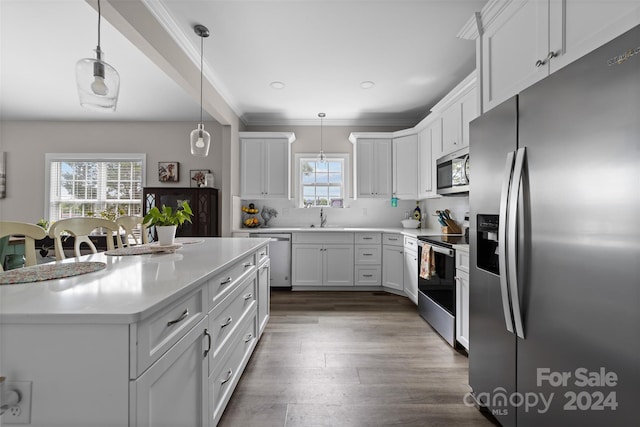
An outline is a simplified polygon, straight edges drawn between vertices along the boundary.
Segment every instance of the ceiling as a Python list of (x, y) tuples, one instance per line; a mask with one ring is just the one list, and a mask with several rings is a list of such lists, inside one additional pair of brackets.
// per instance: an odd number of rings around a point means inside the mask
[[(102, 0), (103, 15), (101, 45), (106, 61), (117, 69), (121, 77), (120, 96), (116, 113), (95, 113), (78, 106), (74, 66), (78, 59), (92, 56), (97, 42), (97, 17), (95, 0), (0, 0), (1, 45), (0, 70), (0, 111), (4, 120), (110, 120), (195, 121), (199, 114), (199, 57), (200, 41), (191, 28), (198, 23), (207, 26), (212, 35), (204, 41), (205, 79), (233, 112), (247, 125), (317, 124), (317, 112), (326, 112), (325, 124), (411, 126), (427, 115), (430, 108), (475, 68), (475, 46), (472, 42), (455, 37), (468, 19), (485, 4), (487, 0), (254, 0)], [(208, 99), (211, 91), (205, 90), (205, 109), (217, 119), (216, 102)], [(284, 89), (272, 89), (271, 82), (284, 82)], [(146, 14), (137, 13), (134, 2), (145, 7)], [(375, 82), (370, 89), (360, 88), (363, 81)], [(110, 3), (118, 9), (118, 16), (110, 12)], [(150, 30), (152, 25), (163, 30), (164, 34)], [(175, 49), (181, 50), (182, 59), (176, 59)], [(159, 42), (163, 36), (171, 42)]]

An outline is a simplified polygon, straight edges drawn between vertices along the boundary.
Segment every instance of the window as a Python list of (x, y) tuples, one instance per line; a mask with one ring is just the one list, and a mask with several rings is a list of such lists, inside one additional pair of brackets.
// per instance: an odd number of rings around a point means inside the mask
[(145, 154), (46, 154), (46, 192), (45, 216), (50, 222), (65, 218), (94, 215), (99, 217), (101, 212), (125, 215), (142, 215), (142, 189), (144, 185)]
[(325, 161), (321, 162), (317, 157), (303, 154), (297, 154), (298, 178), (298, 183), (300, 206), (308, 207), (313, 206), (342, 206), (342, 202), (346, 197), (348, 162), (348, 155), (327, 155)]

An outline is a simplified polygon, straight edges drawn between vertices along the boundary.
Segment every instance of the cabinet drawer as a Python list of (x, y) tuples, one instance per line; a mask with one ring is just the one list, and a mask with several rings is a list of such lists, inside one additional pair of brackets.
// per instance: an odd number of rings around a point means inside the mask
[(360, 245), (356, 245), (355, 252), (355, 264), (372, 264), (377, 265), (381, 264), (381, 246)]
[(205, 316), (203, 308), (206, 304), (205, 289), (201, 288), (199, 290), (161, 310), (147, 319), (131, 326), (132, 330), (131, 338), (132, 342), (132, 348), (136, 350), (135, 361), (135, 369), (132, 370), (131, 377), (136, 378), (156, 360), (181, 338), (196, 324)]
[(209, 315), (209, 331), (212, 341), (212, 349), (210, 353), (213, 363), (210, 364), (210, 372), (213, 371), (216, 361), (220, 358), (224, 351), (228, 346), (239, 326), (247, 316), (247, 314), (257, 305), (257, 278), (255, 275), (248, 278), (221, 302)]
[(399, 234), (390, 234), (386, 233), (384, 234), (383, 235), (383, 244), (386, 245), (399, 246), (403, 246), (404, 242), (403, 240), (403, 236)]
[(270, 246), (266, 245), (265, 246), (258, 249), (256, 256), (256, 265), (260, 265), (264, 262), (269, 258), (269, 247)]
[(326, 244), (354, 244), (354, 233), (350, 232), (335, 232), (313, 231), (314, 232), (293, 233), (292, 239), (292, 243), (303, 243)]
[(209, 293), (209, 310), (213, 308), (230, 292), (249, 274), (254, 273), (256, 269), (256, 258), (257, 254), (253, 253), (231, 266), (208, 281)]
[(412, 237), (406, 236), (404, 236), (404, 245), (405, 249), (414, 250), (412, 251), (417, 251), (417, 239)]
[(358, 232), (360, 233), (355, 233), (355, 243), (358, 244), (380, 244), (381, 242), (381, 233), (362, 233)]
[(468, 273), (469, 271), (469, 253), (465, 251), (460, 250), (456, 250), (456, 268), (466, 272)]
[(381, 286), (381, 265), (375, 266), (355, 266), (355, 278), (356, 286)]
[(247, 322), (242, 324), (242, 329), (239, 329), (238, 333), (231, 347), (214, 367), (213, 372), (209, 378), (209, 400), (213, 404), (209, 407), (212, 412), (212, 416), (209, 421), (214, 420), (212, 425), (216, 425), (234, 389), (255, 345), (257, 338), (257, 323), (255, 309)]

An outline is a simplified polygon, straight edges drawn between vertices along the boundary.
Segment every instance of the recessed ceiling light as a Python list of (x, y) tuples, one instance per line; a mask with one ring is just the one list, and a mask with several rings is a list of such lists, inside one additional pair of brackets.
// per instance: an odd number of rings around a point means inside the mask
[(375, 86), (375, 83), (372, 81), (364, 81), (360, 83), (360, 87), (363, 89), (369, 89)]
[(275, 81), (270, 83), (271, 88), (276, 89), (283, 89), (285, 88), (285, 84), (283, 82)]

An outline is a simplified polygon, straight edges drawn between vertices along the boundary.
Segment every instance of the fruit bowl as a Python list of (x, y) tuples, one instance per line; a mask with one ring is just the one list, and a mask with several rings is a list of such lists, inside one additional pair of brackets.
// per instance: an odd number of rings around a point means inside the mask
[(244, 214), (243, 217), (242, 222), (242, 226), (248, 228), (256, 228), (261, 226), (260, 220), (254, 215), (250, 214)]
[(419, 227), (420, 225), (420, 221), (413, 219), (404, 219), (406, 220), (402, 220), (401, 222), (404, 228), (413, 229), (415, 229)]

